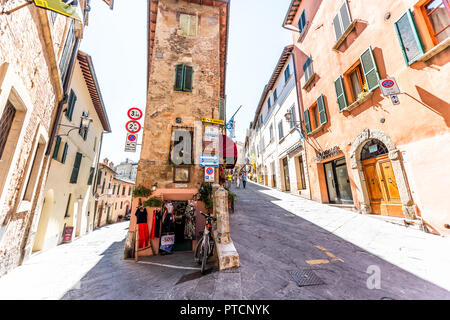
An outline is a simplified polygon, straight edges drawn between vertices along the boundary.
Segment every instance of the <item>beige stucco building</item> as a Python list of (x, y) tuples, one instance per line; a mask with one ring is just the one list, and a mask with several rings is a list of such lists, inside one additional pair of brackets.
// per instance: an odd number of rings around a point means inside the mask
[[(72, 240), (93, 230), (94, 216), (94, 184), (97, 164), (99, 159), (103, 134), (111, 130), (92, 61), (91, 56), (79, 50), (71, 84), (70, 94), (66, 111), (61, 120), (47, 180), (45, 187), (45, 200), (34, 240), (33, 251), (44, 250), (55, 246), (63, 241), (64, 230), (72, 230)], [(92, 120), (87, 129), (81, 129), (81, 116), (87, 116)]]

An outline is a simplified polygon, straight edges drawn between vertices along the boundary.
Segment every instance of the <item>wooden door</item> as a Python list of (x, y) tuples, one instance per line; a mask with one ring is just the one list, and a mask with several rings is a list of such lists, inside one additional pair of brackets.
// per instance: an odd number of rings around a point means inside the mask
[(374, 214), (399, 217), (403, 217), (402, 208), (399, 193), (391, 163), (387, 155), (383, 155), (376, 158), (370, 159), (363, 161), (363, 169), (373, 215)]

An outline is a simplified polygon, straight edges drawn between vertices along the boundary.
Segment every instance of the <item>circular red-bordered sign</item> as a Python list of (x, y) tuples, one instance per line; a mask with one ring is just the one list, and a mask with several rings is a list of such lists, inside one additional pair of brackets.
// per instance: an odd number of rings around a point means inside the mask
[(207, 167), (206, 172), (208, 175), (212, 175), (214, 173), (214, 169), (212, 168), (208, 168)]
[(386, 80), (382, 82), (382, 86), (385, 88), (390, 88), (394, 86), (394, 81), (390, 80)]
[(132, 120), (133, 121), (128, 121), (126, 124), (126, 129), (128, 132), (133, 134), (139, 132), (141, 130), (141, 126), (139, 122)]
[(136, 140), (136, 135), (135, 134), (132, 134), (128, 135), (128, 140), (131, 142), (135, 142)]
[(128, 111), (128, 116), (130, 119), (137, 120), (141, 119), (143, 115), (143, 112), (138, 108), (130, 108)]

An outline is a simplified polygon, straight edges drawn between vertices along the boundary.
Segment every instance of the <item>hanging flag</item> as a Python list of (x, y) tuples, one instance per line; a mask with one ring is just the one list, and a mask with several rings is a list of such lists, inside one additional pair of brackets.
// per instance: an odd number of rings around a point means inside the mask
[(235, 137), (235, 123), (234, 118), (231, 118), (227, 124), (226, 125), (227, 130), (230, 132), (230, 138), (234, 139)]
[(102, 0), (111, 8), (109, 9), (113, 10), (114, 2), (114, 0)]
[(34, 4), (38, 7), (44, 8), (69, 17), (82, 22), (83, 16), (82, 10), (80, 4), (78, 0), (34, 0)]

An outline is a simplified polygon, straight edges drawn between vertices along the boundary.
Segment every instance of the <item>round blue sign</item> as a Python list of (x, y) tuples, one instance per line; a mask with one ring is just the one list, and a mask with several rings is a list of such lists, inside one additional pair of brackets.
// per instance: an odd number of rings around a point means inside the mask
[(132, 142), (136, 140), (136, 136), (134, 135), (129, 135), (128, 138), (128, 140)]
[(208, 175), (212, 175), (214, 171), (212, 168), (208, 168), (206, 171), (206, 172)]
[(394, 82), (391, 80), (386, 80), (382, 82), (382, 86), (385, 88), (390, 88), (394, 86)]

